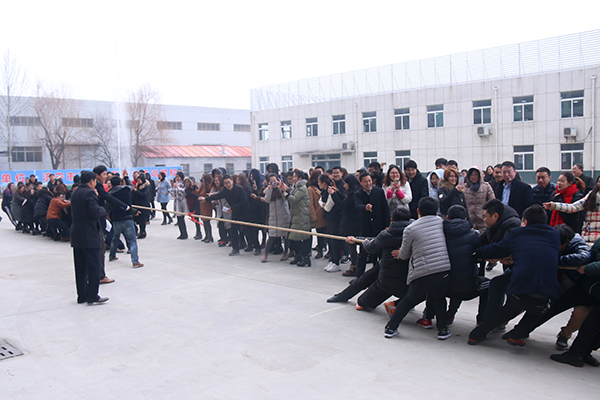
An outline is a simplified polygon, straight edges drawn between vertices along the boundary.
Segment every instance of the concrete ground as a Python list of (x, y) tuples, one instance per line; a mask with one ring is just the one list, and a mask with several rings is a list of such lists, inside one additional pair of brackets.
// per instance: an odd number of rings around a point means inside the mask
[(371, 312), (355, 311), (355, 298), (347, 303), (327, 304), (326, 299), (346, 286), (349, 280), (338, 273), (324, 273), (325, 260), (314, 260), (312, 268), (297, 268), (272, 255), (266, 264), (250, 253), (228, 258), (228, 249), (190, 239), (179, 242), (176, 226), (161, 226), (157, 218), (148, 227), (148, 238), (138, 241), (143, 268), (133, 269), (129, 257), (122, 252), (118, 261), (107, 263), (107, 273), (116, 283), (101, 286), (100, 294), (111, 298), (106, 304), (92, 306), (76, 304), (71, 245), (15, 232), (5, 218), (0, 224), (0, 339), (6, 339), (26, 354), (0, 361), (0, 399), (12, 399), (357, 399), (425, 398), (432, 399), (595, 399), (600, 389), (600, 368), (576, 368), (550, 361), (558, 328), (569, 318), (565, 313), (534, 332), (524, 348), (509, 347), (496, 333), (479, 346), (467, 346), (467, 335), (474, 326), (476, 301), (463, 304), (452, 327), (453, 336), (445, 341), (436, 341), (435, 330), (425, 330), (415, 324), (422, 306), (411, 312), (400, 326), (400, 334), (391, 340), (382, 337), (387, 315), (382, 307)]

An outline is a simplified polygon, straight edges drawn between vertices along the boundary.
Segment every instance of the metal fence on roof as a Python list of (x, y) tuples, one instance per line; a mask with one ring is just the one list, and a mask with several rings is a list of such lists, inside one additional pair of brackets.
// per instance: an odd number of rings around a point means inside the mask
[(600, 29), (585, 32), (491, 48), (353, 71), (268, 86), (251, 90), (251, 110), (255, 111), (286, 107), (386, 93), (425, 88), (545, 73), (587, 67), (600, 64)]

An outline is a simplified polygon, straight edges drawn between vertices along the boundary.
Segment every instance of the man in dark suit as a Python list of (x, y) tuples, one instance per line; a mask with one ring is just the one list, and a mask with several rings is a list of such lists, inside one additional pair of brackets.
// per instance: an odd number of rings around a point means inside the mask
[[(359, 213), (361, 237), (376, 237), (381, 231), (389, 226), (390, 220), (390, 213), (389, 208), (384, 191), (380, 188), (373, 186), (371, 177), (367, 172), (362, 172), (359, 179), (361, 186), (355, 193), (355, 210)], [(356, 269), (356, 276), (359, 277), (365, 272), (368, 257), (368, 253), (361, 247)], [(371, 257), (378, 257), (374, 255)]]
[(426, 179), (418, 169), (417, 164), (414, 160), (409, 160), (404, 165), (404, 171), (409, 180), (412, 193), (412, 200), (409, 204), (411, 218), (418, 219), (417, 208), (418, 208), (418, 204), (421, 198), (429, 196), (428, 183)]
[(502, 171), (503, 183), (497, 186), (495, 193), (496, 198), (504, 204), (513, 208), (521, 218), (524, 210), (533, 204), (532, 190), (531, 186), (517, 179), (517, 175), (514, 162), (509, 161), (502, 162)]
[(572, 168), (572, 172), (575, 177), (580, 179), (585, 183), (586, 187), (584, 193), (584, 195), (590, 192), (594, 187), (595, 186), (593, 178), (585, 175), (583, 173), (583, 165), (581, 164), (575, 164)]
[(108, 298), (103, 298), (98, 295), (100, 276), (102, 263), (100, 250), (104, 245), (103, 227), (100, 221), (105, 221), (106, 210), (99, 206), (97, 193), (95, 189), (96, 183), (96, 174), (89, 171), (84, 171), (81, 176), (81, 184), (73, 193), (71, 199), (72, 224), (71, 231), (71, 245), (73, 249), (77, 295), (77, 302), (90, 304), (107, 302)]

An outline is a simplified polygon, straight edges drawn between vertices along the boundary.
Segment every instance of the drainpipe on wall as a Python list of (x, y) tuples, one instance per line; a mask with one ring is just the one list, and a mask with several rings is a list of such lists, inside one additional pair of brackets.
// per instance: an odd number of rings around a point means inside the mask
[(359, 167), (360, 168), (358, 144), (359, 127), (358, 110), (357, 112), (358, 104), (354, 102), (355, 127), (355, 161), (356, 165), (355, 169), (356, 171)]
[(498, 129), (498, 117), (499, 119), (498, 110), (498, 88), (496, 87), (495, 86), (493, 90), (494, 94), (494, 129), (493, 136), (495, 151), (495, 165), (499, 162), (498, 155), (498, 134), (499, 136)]
[(592, 75), (592, 111), (591, 115), (592, 119), (591, 125), (592, 143), (592, 153), (591, 172), (591, 176), (594, 177), (595, 165), (595, 144), (596, 146), (595, 137), (595, 121), (596, 117), (595, 98), (596, 75)]

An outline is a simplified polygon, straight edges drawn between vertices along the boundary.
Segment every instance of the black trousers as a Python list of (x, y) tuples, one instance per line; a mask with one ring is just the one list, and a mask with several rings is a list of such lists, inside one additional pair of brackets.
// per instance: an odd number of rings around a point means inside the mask
[[(343, 246), (345, 242), (338, 240), (329, 240), (329, 249), (330, 261), (339, 266)], [(328, 234), (335, 235), (340, 235), (340, 221), (328, 221), (326, 229)]]
[[(546, 311), (549, 300), (548, 298), (539, 298), (528, 295), (508, 295), (505, 305), (500, 310), (487, 312), (485, 317), (481, 324), (470, 333), (469, 338), (475, 340), (484, 340), (487, 334), (498, 326), (511, 320), (518, 316), (525, 309), (527, 314), (534, 315), (541, 315)], [(523, 337), (518, 330), (513, 329), (509, 336), (514, 339), (519, 339)]]
[(600, 306), (595, 306), (583, 323), (574, 342), (573, 342), (569, 351), (570, 352), (578, 356), (583, 356), (591, 353), (591, 352), (600, 348)]
[(188, 236), (187, 230), (185, 222), (185, 217), (183, 216), (179, 216), (178, 214), (177, 219), (177, 225), (180, 232), (180, 236), (184, 238), (187, 238)]
[(449, 278), (449, 271), (445, 271), (425, 276), (414, 280), (410, 283), (407, 294), (400, 300), (394, 313), (387, 325), (392, 329), (397, 329), (399, 324), (413, 307), (425, 300), (426, 297), (430, 299), (433, 307), (436, 318), (436, 325), (438, 330), (446, 329), (446, 313), (445, 292), (446, 294)]
[(168, 203), (164, 202), (161, 202), (161, 209), (166, 211), (161, 212), (163, 213), (163, 222), (167, 222), (172, 221), (172, 218), (168, 212), (166, 212)]
[(99, 298), (98, 293), (100, 276), (102, 264), (101, 257), (103, 260), (103, 249), (91, 249), (73, 248), (75, 275), (78, 302), (95, 301)]

